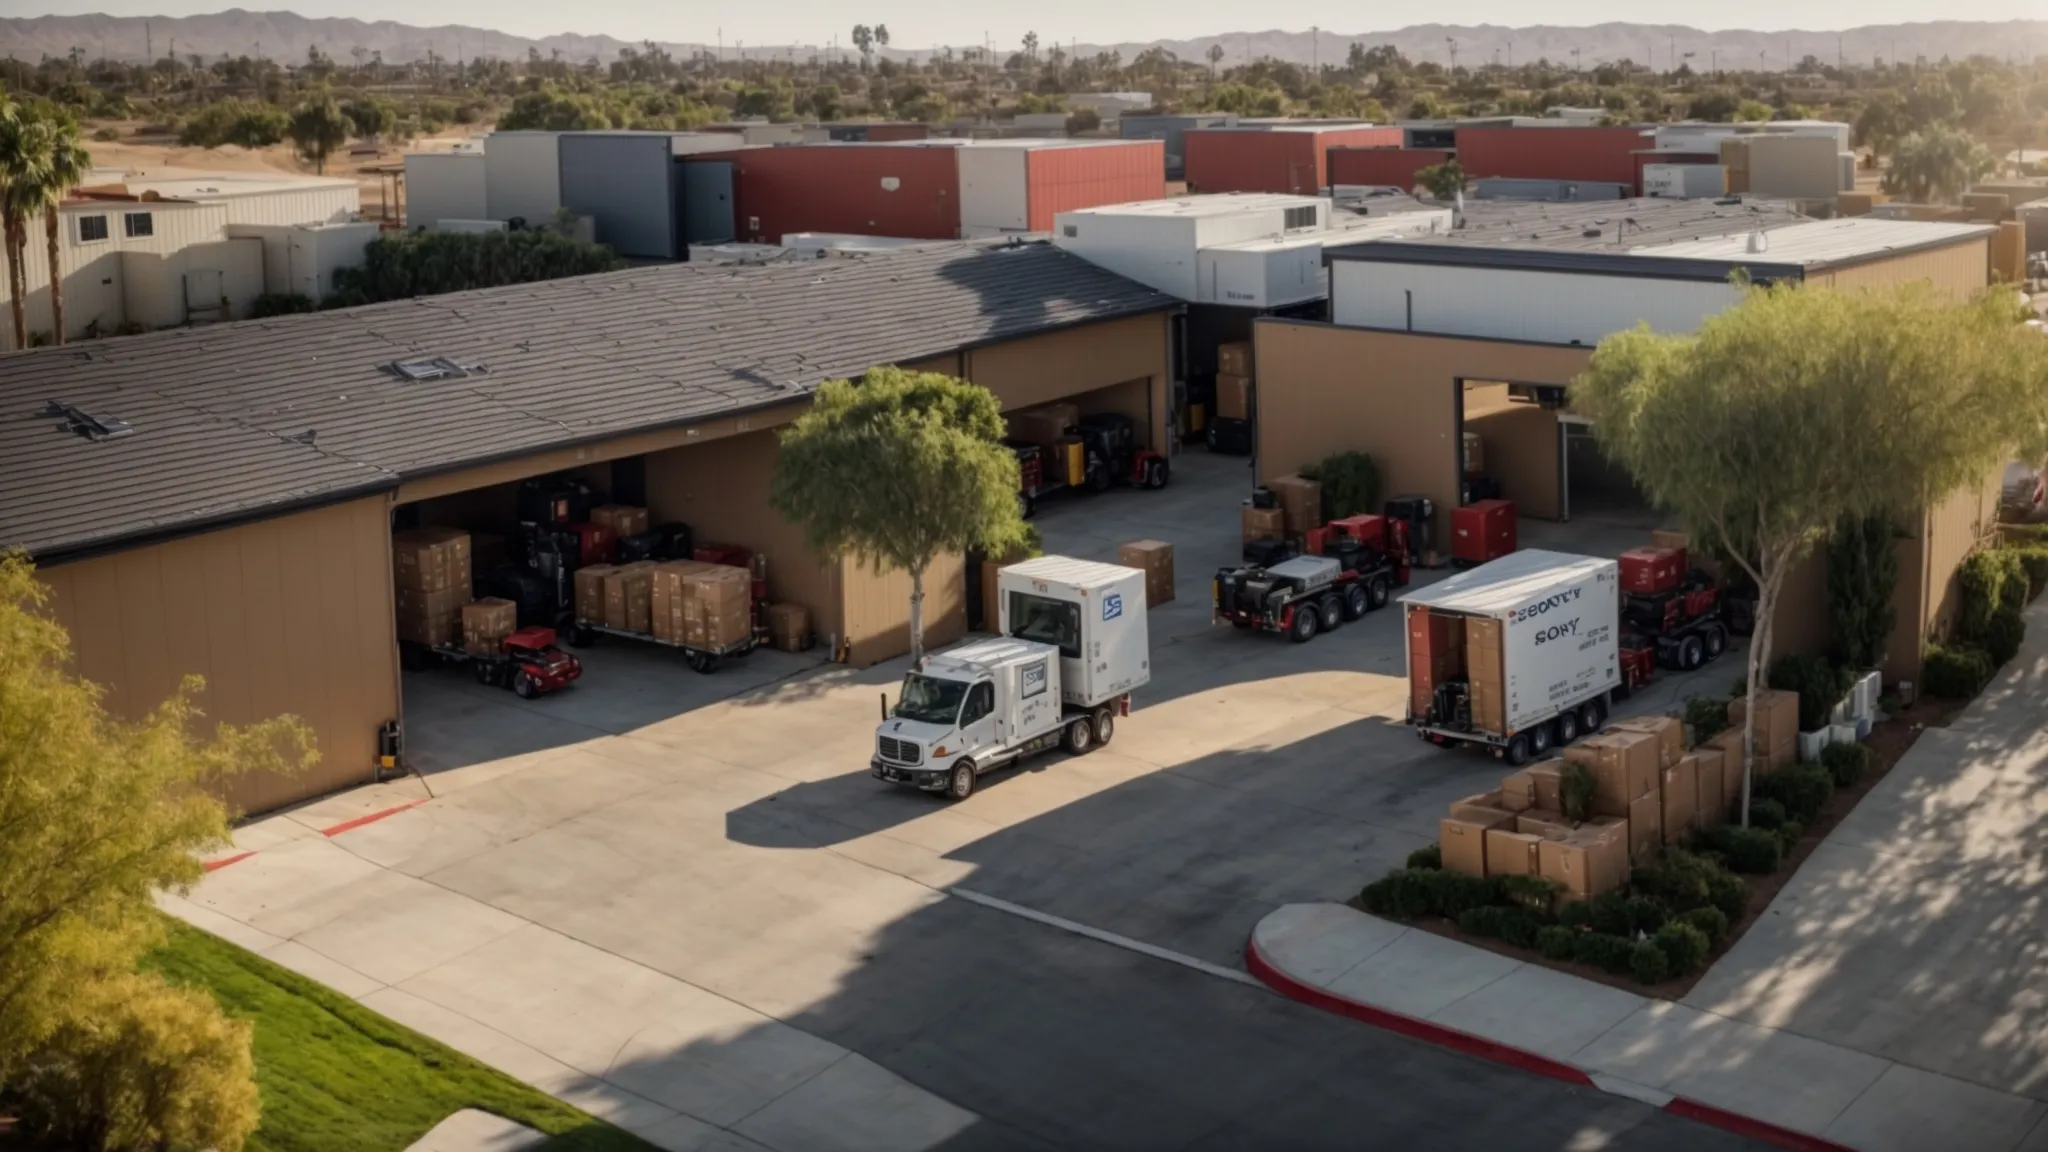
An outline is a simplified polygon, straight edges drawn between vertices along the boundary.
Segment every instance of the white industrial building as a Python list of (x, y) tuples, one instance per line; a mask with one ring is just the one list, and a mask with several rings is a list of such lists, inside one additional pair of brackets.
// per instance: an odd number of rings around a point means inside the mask
[[(260, 294), (300, 291), (316, 299), (332, 286), (333, 268), (360, 263), (363, 248), (377, 234), (377, 225), (359, 221), (359, 193), (354, 180), (257, 173), (163, 173), (146, 177), (100, 169), (61, 206), (58, 261), (64, 300), (66, 340), (243, 317)], [(47, 248), (40, 226), (33, 228), (23, 262), (28, 291), (25, 303), (31, 339), (49, 332), (52, 322)], [(6, 326), (0, 347), (13, 347), (12, 326)], [(0, 283), (0, 303), (9, 289)]]
[(563, 136), (601, 136), (610, 140), (665, 135), (671, 156), (731, 150), (749, 143), (743, 132), (632, 132), (568, 133), (535, 130), (493, 131), (452, 150), (408, 153), (404, 158), (404, 221), (407, 228), (442, 229), (443, 222), (520, 221), (534, 228), (550, 222), (565, 205), (561, 151)]
[(1325, 246), (1377, 238), (1423, 235), (1450, 230), (1453, 211), (1407, 200), (1411, 210), (1355, 213), (1322, 197), (1247, 192), (1115, 205), (1060, 213), (1056, 219), (1055, 244), (1101, 267), (1188, 301), (1263, 309), (1279, 308), (1324, 298), (1328, 290), (1323, 258)]

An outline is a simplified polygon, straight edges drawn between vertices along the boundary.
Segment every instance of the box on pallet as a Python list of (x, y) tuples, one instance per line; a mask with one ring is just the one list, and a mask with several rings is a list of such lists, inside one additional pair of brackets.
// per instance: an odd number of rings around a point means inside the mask
[(665, 561), (655, 565), (650, 579), (651, 627), (656, 638), (671, 643), (683, 643), (686, 635), (686, 598), (685, 577), (692, 572), (711, 567), (708, 563), (691, 560)]
[(1274, 478), (1265, 485), (1274, 492), (1284, 516), (1285, 534), (1291, 537), (1304, 535), (1309, 529), (1323, 524), (1320, 482), (1295, 475)]
[(1174, 572), (1173, 549), (1171, 544), (1155, 540), (1141, 540), (1122, 545), (1119, 550), (1119, 562), (1125, 566), (1139, 569), (1146, 574), (1146, 587), (1147, 607), (1151, 608), (1172, 601), (1174, 590)]
[(1559, 837), (1570, 834), (1576, 826), (1566, 819), (1561, 811), (1540, 809), (1527, 810), (1516, 815), (1514, 825), (1516, 831), (1547, 837)]
[(640, 535), (648, 532), (649, 514), (647, 508), (624, 505), (601, 505), (590, 510), (590, 522), (610, 530), (616, 538)]
[(1590, 737), (1563, 750), (1566, 762), (1583, 764), (1593, 773), (1595, 784), (1593, 807), (1598, 814), (1626, 818), (1630, 813), (1630, 805), (1656, 789), (1660, 746), (1656, 737), (1634, 732), (1613, 731)]
[(1031, 444), (1047, 447), (1063, 443), (1069, 434), (1079, 424), (1080, 414), (1077, 406), (1069, 402), (1058, 402), (1023, 411), (1011, 413), (1006, 416), (1010, 438)]
[(651, 632), (651, 600), (654, 563), (650, 561), (638, 561), (617, 566), (604, 577), (605, 614), (604, 623), (611, 628), (639, 632)]
[(1511, 816), (1515, 813), (1504, 807), (1502, 791), (1496, 790), (1463, 798), (1452, 802), (1447, 811), (1447, 815), (1455, 819), (1474, 819), (1499, 824), (1498, 817), (1503, 814)]
[(750, 575), (746, 569), (720, 565), (712, 565), (685, 575), (685, 640), (694, 646), (710, 649), (726, 648), (743, 642), (751, 634)]
[(1561, 884), (1567, 897), (1585, 899), (1618, 889), (1626, 882), (1629, 872), (1629, 838), (1626, 822), (1602, 823), (1590, 821), (1561, 839), (1545, 839), (1539, 844), (1540, 875)]
[[(1773, 771), (1788, 767), (1796, 760), (1799, 732), (1798, 728), (1799, 700), (1797, 693), (1781, 690), (1766, 690), (1758, 694), (1758, 713), (1756, 727), (1756, 746), (1760, 756)], [(1744, 728), (1748, 701), (1739, 697), (1730, 703), (1728, 713), (1731, 728), (1737, 730)]]
[(1247, 502), (1243, 505), (1241, 514), (1243, 543), (1250, 543), (1257, 540), (1280, 540), (1285, 538), (1285, 514), (1281, 508), (1259, 508)]
[(1250, 341), (1235, 341), (1220, 343), (1217, 350), (1219, 372), (1246, 377), (1254, 376), (1253, 347)]
[[(1503, 826), (1500, 821), (1456, 819), (1445, 817), (1439, 823), (1441, 861), (1445, 870), (1481, 877), (1486, 876), (1485, 835), (1491, 828)], [(1498, 813), (1507, 821), (1513, 821), (1514, 817), (1507, 813)]]
[(468, 653), (479, 655), (499, 652), (504, 639), (517, 629), (517, 603), (503, 598), (487, 597), (461, 606), (460, 613), (464, 648)]
[(1476, 477), (1485, 475), (1485, 462), (1482, 438), (1476, 432), (1466, 431), (1462, 435), (1463, 474), (1469, 477)]
[(471, 544), (469, 534), (456, 528), (424, 527), (393, 533), (392, 548), (395, 587), (423, 593), (433, 593), (460, 590), (466, 599), (472, 585)]
[[(1737, 729), (1729, 729), (1722, 732), (1701, 746), (1701, 751), (1719, 751), (1722, 755), (1722, 783), (1724, 806), (1731, 813), (1740, 796), (1744, 762), (1742, 733)], [(1767, 763), (1761, 760), (1753, 767), (1759, 772), (1768, 771)]]
[(425, 592), (399, 585), (394, 590), (396, 632), (400, 639), (429, 646), (448, 646), (458, 643), (462, 634), (461, 609), (472, 597), (467, 583), (460, 587)]
[(605, 623), (605, 606), (604, 580), (616, 567), (610, 564), (594, 564), (577, 569), (574, 575), (574, 612), (577, 619), (595, 623)]
[(1660, 768), (1667, 769), (1675, 765), (1685, 752), (1683, 722), (1676, 717), (1659, 715), (1637, 717), (1610, 722), (1608, 730), (1645, 734), (1655, 737), (1658, 742)]
[(1528, 770), (1522, 770), (1503, 777), (1501, 791), (1502, 800), (1499, 806), (1510, 811), (1521, 813), (1537, 806), (1535, 778)]

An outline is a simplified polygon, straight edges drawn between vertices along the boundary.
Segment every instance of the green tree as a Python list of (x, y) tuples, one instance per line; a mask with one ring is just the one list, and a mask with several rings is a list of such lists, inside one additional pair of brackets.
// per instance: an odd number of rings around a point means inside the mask
[(314, 163), (317, 171), (323, 174), (327, 157), (347, 144), (352, 123), (331, 97), (319, 95), (301, 104), (291, 114), (288, 131), (297, 152), (301, 157)]
[(1467, 175), (1459, 162), (1454, 158), (1438, 164), (1425, 167), (1416, 171), (1416, 182), (1429, 193), (1434, 199), (1447, 202), (1454, 199), (1468, 184)]
[(4, 239), (4, 259), (8, 274), (8, 290), (14, 347), (19, 350), (30, 345), (25, 310), (28, 288), (24, 256), (27, 240), (27, 198), (16, 190), (39, 179), (38, 159), (28, 114), (0, 91), (0, 239)]
[[(317, 759), (310, 730), (290, 717), (244, 727), (217, 725), (209, 739), (194, 739), (203, 716), (195, 704), (202, 685), (194, 677), (139, 723), (122, 722), (106, 714), (100, 689), (72, 674), (69, 637), (43, 610), (46, 594), (25, 559), (0, 559), (0, 1083), (15, 1084), (31, 1066), (45, 1076), (69, 1066), (90, 1081), (90, 1065), (110, 1042), (121, 1047), (128, 1067), (159, 1067), (176, 1059), (147, 1039), (107, 1040), (106, 1029), (127, 1027), (124, 1014), (107, 1011), (110, 1001), (131, 1002), (135, 1012), (193, 1021), (194, 1007), (143, 1006), (135, 975), (138, 958), (160, 936), (162, 920), (151, 905), (156, 891), (190, 885), (202, 872), (195, 852), (227, 842), (228, 812), (207, 790), (235, 773), (253, 770), (296, 772)], [(191, 1103), (227, 1116), (247, 1095), (226, 1080), (217, 1082), (221, 1097)], [(241, 1067), (247, 1072), (246, 1032), (241, 1032)], [(180, 1025), (170, 1031), (189, 1037), (193, 1029)]]
[(1836, 661), (1840, 667), (1858, 672), (1879, 667), (1897, 616), (1892, 602), (1898, 578), (1897, 535), (1890, 515), (1845, 518), (1838, 526), (1827, 549), (1828, 604)]
[(1883, 94), (1863, 107), (1853, 124), (1855, 142), (1868, 148), (1874, 158), (1889, 154), (1901, 135), (1902, 110), (1897, 99), (1889, 94)]
[(810, 547), (829, 560), (849, 556), (877, 571), (900, 568), (911, 575), (910, 632), (912, 660), (922, 664), (924, 576), (941, 555), (977, 550), (997, 555), (1022, 542), (1025, 530), (1018, 505), (1019, 471), (1016, 455), (1002, 443), (1005, 427), (996, 398), (984, 388), (944, 375), (877, 366), (858, 383), (830, 380), (820, 388), (812, 407), (784, 435), (769, 498), (776, 509), (803, 528)]
[(1762, 122), (1772, 120), (1774, 113), (1770, 105), (1754, 100), (1742, 100), (1738, 105), (1732, 118), (1737, 122)]
[[(1924, 508), (1985, 472), (2017, 447), (2021, 458), (2039, 458), (2048, 412), (2048, 344), (2020, 324), (2009, 293), (1990, 293), (1968, 304), (1943, 304), (1923, 285), (1878, 292), (1845, 293), (1791, 286), (1750, 289), (1738, 306), (1710, 318), (1693, 335), (1663, 336), (1642, 327), (1604, 339), (1571, 392), (1573, 408), (1590, 418), (1606, 453), (1628, 470), (1656, 504), (1676, 512), (1703, 543), (1729, 555), (1759, 588), (1758, 622), (1749, 653), (1747, 691), (1752, 703), (1769, 664), (1778, 599), (1786, 574), (1844, 520)], [(1743, 740), (1753, 750), (1755, 707), (1751, 706)], [(1749, 777), (1745, 771), (1743, 812), (1747, 812)]]
[[(343, 113), (348, 119), (357, 138), (385, 138), (392, 135), (397, 126), (397, 111), (388, 101), (367, 97), (360, 97), (349, 101), (342, 108)], [(445, 122), (450, 116), (436, 116)]]
[(65, 340), (64, 298), (60, 259), (61, 244), (59, 208), (66, 197), (89, 178), (93, 158), (81, 139), (77, 123), (67, 114), (45, 113), (32, 135), (37, 139), (39, 180), (22, 190), (21, 201), (28, 206), (40, 199), (45, 234), (48, 277), (52, 316), (52, 340), (61, 346)]
[(1968, 133), (1952, 125), (1942, 124), (1908, 135), (1896, 143), (1883, 184), (1886, 191), (1915, 203), (1954, 203), (1971, 185), (1994, 170), (1995, 162), (1988, 150)]

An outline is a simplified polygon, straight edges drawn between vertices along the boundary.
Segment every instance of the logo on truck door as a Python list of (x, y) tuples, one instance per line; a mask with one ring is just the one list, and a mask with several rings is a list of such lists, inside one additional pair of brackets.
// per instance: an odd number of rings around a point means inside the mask
[(1048, 664), (1042, 660), (1033, 664), (1024, 666), (1021, 670), (1021, 698), (1028, 699), (1046, 692), (1048, 678)]
[(1105, 622), (1121, 616), (1123, 609), (1121, 594), (1110, 593), (1105, 596), (1103, 601), (1102, 618)]

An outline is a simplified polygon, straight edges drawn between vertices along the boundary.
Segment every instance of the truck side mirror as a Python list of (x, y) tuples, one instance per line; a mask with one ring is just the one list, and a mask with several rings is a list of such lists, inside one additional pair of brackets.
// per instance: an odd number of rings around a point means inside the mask
[(886, 722), (889, 717), (888, 699), (886, 689), (879, 694), (880, 702), (881, 721)]

